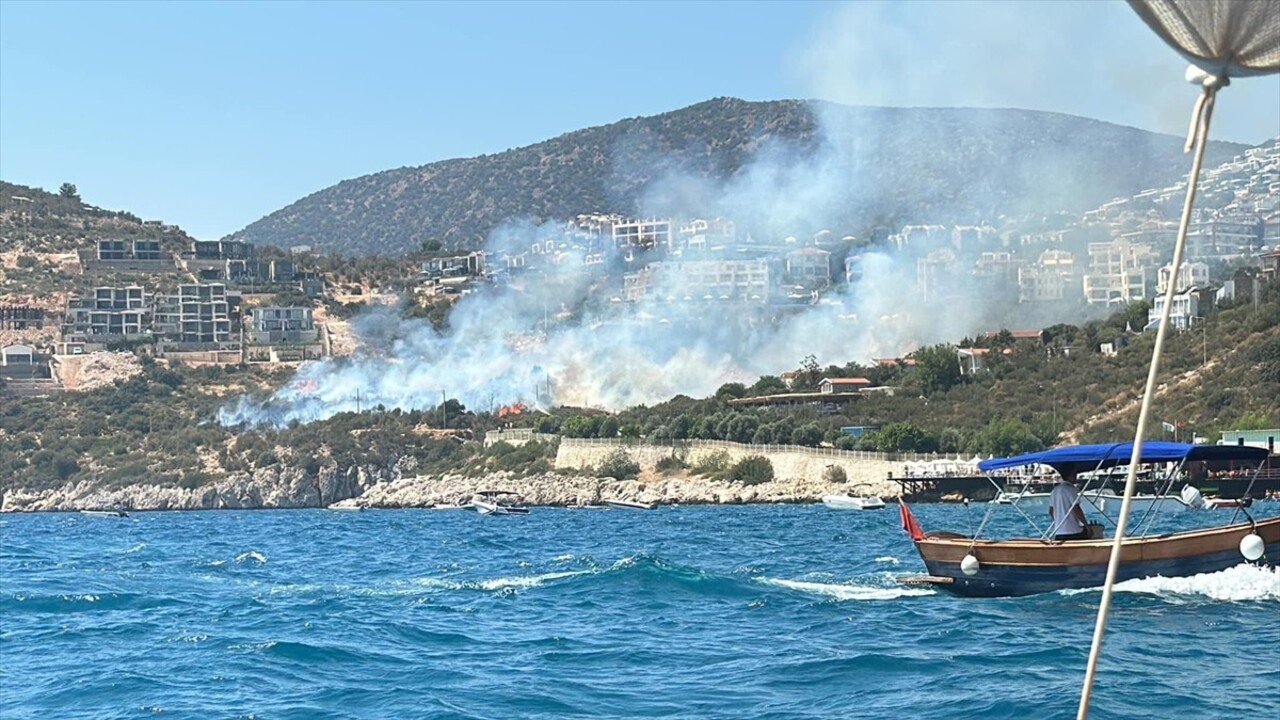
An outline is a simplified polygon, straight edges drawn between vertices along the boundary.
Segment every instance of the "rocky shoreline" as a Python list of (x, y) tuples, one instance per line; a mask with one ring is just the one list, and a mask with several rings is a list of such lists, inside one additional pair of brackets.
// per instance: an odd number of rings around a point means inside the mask
[[(317, 508), (330, 506), (372, 508), (419, 508), (466, 503), (479, 490), (498, 490), (515, 493), (525, 505), (562, 507), (598, 504), (611, 499), (664, 504), (733, 504), (818, 502), (824, 494), (843, 492), (848, 486), (804, 478), (786, 479), (750, 486), (680, 473), (664, 475), (645, 470), (637, 480), (621, 480), (555, 472), (523, 476), (507, 473), (492, 473), (479, 478), (460, 475), (420, 476), (407, 466), (390, 469), (356, 468), (342, 475), (327, 467), (311, 478), (298, 468), (276, 468), (231, 476), (212, 485), (193, 489), (137, 484), (105, 489), (85, 481), (58, 488), (34, 490), (19, 488), (6, 490), (0, 500), (0, 512), (59, 512), (86, 510), (123, 509), (129, 511)], [(872, 490), (885, 497), (897, 497), (897, 489), (886, 482)]]
[[(581, 506), (616, 500), (664, 504), (703, 504), (804, 503), (820, 501), (823, 495), (845, 492), (855, 487), (887, 499), (899, 497), (899, 486), (887, 478), (897, 464), (880, 458), (778, 446), (766, 450), (729, 443), (695, 442), (683, 450), (683, 459), (690, 466), (716, 455), (734, 461), (753, 455), (767, 456), (776, 474), (772, 481), (751, 486), (692, 474), (686, 470), (658, 472), (658, 463), (673, 456), (673, 447), (561, 439), (553, 471), (527, 475), (499, 471), (472, 478), (461, 474), (424, 475), (413, 457), (402, 457), (392, 466), (321, 467), (314, 475), (297, 466), (278, 465), (232, 474), (209, 485), (191, 488), (136, 483), (104, 487), (100, 483), (83, 481), (53, 488), (0, 488), (0, 512), (48, 512), (115, 509), (148, 510), (281, 509), (326, 507), (413, 508), (465, 504), (480, 490), (500, 490), (518, 495), (522, 503), (535, 506)], [(621, 448), (642, 468), (637, 479), (598, 478), (592, 469)], [(834, 483), (823, 480), (830, 468), (839, 466), (849, 482)]]

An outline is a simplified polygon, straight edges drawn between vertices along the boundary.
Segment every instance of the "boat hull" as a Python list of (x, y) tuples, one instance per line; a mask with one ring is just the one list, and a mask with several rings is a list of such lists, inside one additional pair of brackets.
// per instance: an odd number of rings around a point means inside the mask
[(653, 510), (657, 508), (657, 503), (644, 503), (636, 501), (616, 500), (606, 500), (605, 505), (610, 508), (621, 509), (644, 510)]
[[(914, 543), (931, 577), (928, 581), (959, 595), (985, 597), (1020, 596), (1061, 590), (1098, 587), (1104, 584), (1112, 540), (1077, 541), (1053, 544), (1033, 539), (972, 542), (968, 537), (926, 537)], [(1117, 581), (1154, 576), (1179, 577), (1219, 571), (1246, 562), (1239, 549), (1240, 540), (1252, 531), (1264, 539), (1266, 560), (1273, 564), (1280, 560), (1280, 518), (1272, 518), (1253, 525), (1243, 524), (1143, 538), (1130, 538), (1123, 543)], [(961, 561), (970, 552), (978, 559), (979, 569), (974, 575), (966, 575), (960, 568)]]
[(822, 503), (829, 508), (843, 510), (875, 510), (884, 508), (885, 504), (880, 498), (872, 497), (857, 497), (846, 495), (828, 495), (822, 497)]

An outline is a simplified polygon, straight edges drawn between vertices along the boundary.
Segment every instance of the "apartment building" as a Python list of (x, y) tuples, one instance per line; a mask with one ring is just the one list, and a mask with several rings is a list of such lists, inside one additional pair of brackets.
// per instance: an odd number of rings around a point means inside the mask
[[(1182, 292), (1194, 287), (1204, 288), (1210, 283), (1210, 270), (1207, 264), (1200, 262), (1183, 263), (1179, 269), (1175, 292)], [(1158, 269), (1156, 295), (1163, 295), (1167, 292), (1173, 273), (1172, 263)]]
[(638, 271), (624, 276), (623, 298), (632, 302), (648, 300), (685, 301), (734, 300), (741, 302), (758, 303), (767, 302), (770, 294), (771, 269), (767, 260), (759, 258), (746, 260), (715, 260), (681, 261), (653, 263)]
[(1083, 275), (1083, 288), (1086, 302), (1092, 304), (1125, 303), (1148, 298), (1147, 285), (1157, 256), (1150, 245), (1143, 243), (1134, 243), (1124, 237), (1108, 242), (1092, 243), (1088, 244), (1089, 262), (1089, 271)]
[(255, 254), (255, 246), (249, 242), (228, 240), (206, 241), (197, 240), (193, 242), (191, 252), (193, 257), (198, 260), (245, 260), (253, 258)]
[(118, 338), (131, 339), (140, 337), (152, 331), (152, 316), (144, 289), (139, 286), (121, 287), (98, 287), (87, 297), (76, 296), (69, 300), (61, 331), (64, 341), (75, 341), (80, 342)]
[(825, 286), (830, 284), (831, 278), (830, 260), (831, 252), (813, 247), (806, 247), (788, 253), (785, 257), (786, 274), (789, 281), (814, 286)]
[(232, 327), (229, 301), (225, 285), (218, 283), (180, 285), (176, 294), (156, 297), (154, 323), (156, 332), (175, 342), (199, 344), (226, 343), (232, 341)]
[(319, 334), (313, 319), (313, 310), (309, 307), (260, 307), (248, 311), (249, 334), (249, 342), (256, 344), (306, 344), (318, 342)]
[(946, 294), (946, 289), (952, 285), (958, 266), (957, 259), (954, 252), (949, 248), (943, 248), (934, 251), (917, 260), (917, 291), (922, 301), (936, 300)]
[(628, 248), (637, 249), (652, 249), (656, 247), (663, 247), (670, 251), (673, 247), (673, 230), (671, 221), (653, 219), (632, 221), (615, 224), (612, 228), (612, 236), (615, 247), (624, 249)]

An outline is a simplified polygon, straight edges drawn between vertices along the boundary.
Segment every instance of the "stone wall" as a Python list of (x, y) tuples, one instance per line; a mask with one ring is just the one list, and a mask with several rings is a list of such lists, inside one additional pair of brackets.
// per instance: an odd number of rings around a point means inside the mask
[[(611, 440), (562, 438), (556, 460), (556, 469), (584, 469), (597, 466), (613, 453), (621, 449), (644, 470), (653, 470), (658, 460), (675, 455), (692, 468), (717, 453), (723, 453), (731, 463), (753, 455), (763, 455), (773, 463), (775, 482), (756, 487), (798, 500), (817, 500), (824, 494), (846, 490), (857, 484), (868, 484), (872, 493), (885, 497), (897, 497), (900, 492), (898, 484), (888, 479), (890, 472), (901, 472), (902, 462), (880, 453), (864, 453), (818, 448), (776, 445), (758, 446), (719, 441), (694, 440), (670, 446), (625, 443)], [(849, 481), (844, 485), (831, 485), (823, 482), (824, 471), (832, 465), (843, 468)]]

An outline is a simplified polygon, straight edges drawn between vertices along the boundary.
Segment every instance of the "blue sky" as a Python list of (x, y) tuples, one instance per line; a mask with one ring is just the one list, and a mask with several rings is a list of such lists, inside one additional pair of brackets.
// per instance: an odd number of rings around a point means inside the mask
[[(850, 104), (1015, 107), (1059, 111), (1165, 132), (1184, 133), (1195, 91), (1181, 79), (1185, 63), (1159, 41), (1122, 2), (1102, 2), (710, 3), (248, 3), (44, 3), (4, 0), (0, 2), (0, 178), (51, 189), (70, 180), (88, 202), (178, 224), (200, 238), (225, 235), (311, 192), (361, 174), (514, 148), (580, 128), (674, 109), (726, 94), (756, 100), (815, 96)], [(1215, 137), (1254, 144), (1280, 134), (1280, 77), (1239, 80), (1221, 97), (1215, 117)]]

